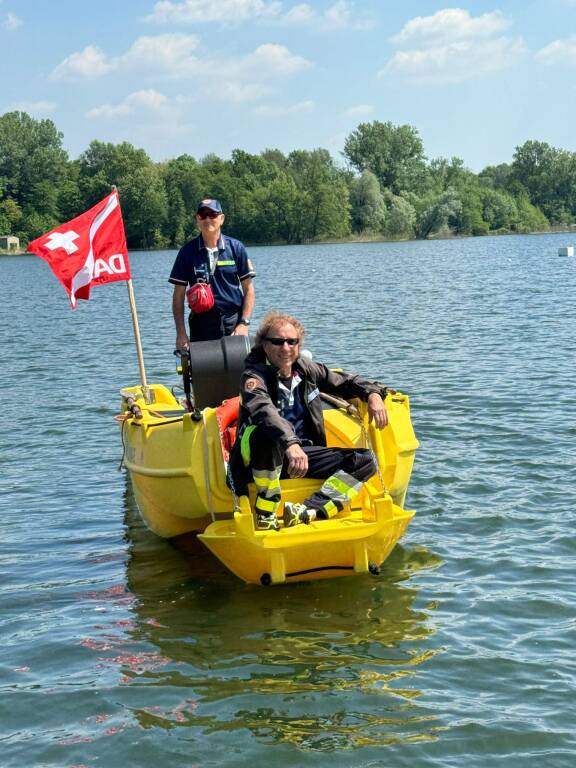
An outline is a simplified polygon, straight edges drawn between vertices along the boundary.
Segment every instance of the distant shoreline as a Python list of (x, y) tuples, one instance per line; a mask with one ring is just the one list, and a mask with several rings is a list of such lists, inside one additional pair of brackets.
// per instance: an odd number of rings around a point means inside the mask
[[(562, 226), (552, 226), (548, 229), (526, 232), (500, 231), (496, 230), (482, 235), (457, 235), (447, 232), (424, 239), (412, 238), (390, 238), (361, 236), (338, 239), (325, 239), (299, 243), (288, 243), (284, 241), (265, 243), (252, 243), (246, 241), (246, 245), (253, 248), (260, 247), (274, 247), (349, 244), (357, 244), (411, 242), (430, 242), (440, 240), (459, 240), (490, 237), (559, 234), (576, 234), (576, 224)], [(142, 249), (138, 248), (129, 249), (130, 252), (153, 252), (167, 250), (178, 250), (178, 246)], [(7, 256), (36, 255), (24, 250), (14, 251), (0, 250), (0, 257)]]

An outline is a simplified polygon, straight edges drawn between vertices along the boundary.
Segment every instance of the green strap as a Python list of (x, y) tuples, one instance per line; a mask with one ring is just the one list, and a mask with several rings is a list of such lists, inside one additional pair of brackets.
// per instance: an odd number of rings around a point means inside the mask
[(244, 431), (241, 438), (240, 448), (243, 461), (245, 467), (249, 467), (251, 455), (250, 452), (250, 445), (249, 441), (252, 433), (256, 428), (256, 425), (248, 425)]

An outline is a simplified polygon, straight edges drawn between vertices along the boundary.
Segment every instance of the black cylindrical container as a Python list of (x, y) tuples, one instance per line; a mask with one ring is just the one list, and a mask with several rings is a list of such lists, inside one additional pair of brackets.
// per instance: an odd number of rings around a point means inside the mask
[(225, 399), (237, 396), (239, 392), (240, 375), (244, 369), (244, 361), (251, 348), (251, 339), (247, 336), (225, 336), (218, 340), (194, 342), (190, 344), (191, 375), (194, 403), (197, 408), (216, 407)]

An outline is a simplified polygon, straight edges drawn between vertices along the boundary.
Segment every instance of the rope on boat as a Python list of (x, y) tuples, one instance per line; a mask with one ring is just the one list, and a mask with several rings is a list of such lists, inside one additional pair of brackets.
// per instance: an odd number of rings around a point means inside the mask
[(205, 483), (207, 495), (207, 502), (210, 515), (213, 523), (216, 519), (212, 501), (212, 495), (210, 486), (209, 465), (209, 455), (208, 438), (205, 417), (202, 411), (203, 436), (204, 438), (203, 442), (204, 450), (204, 467)]
[(128, 418), (128, 416), (115, 416), (114, 419), (122, 421), (121, 432), (122, 453), (120, 461), (118, 466), (117, 471), (123, 470), (126, 451), (125, 436), (125, 429)]

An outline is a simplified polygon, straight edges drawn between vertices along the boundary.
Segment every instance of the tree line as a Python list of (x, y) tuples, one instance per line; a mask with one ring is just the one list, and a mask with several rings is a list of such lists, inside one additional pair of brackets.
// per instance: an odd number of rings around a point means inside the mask
[(129, 248), (177, 248), (195, 234), (195, 214), (198, 201), (207, 196), (220, 198), (226, 213), (226, 230), (247, 243), (299, 243), (348, 238), (423, 239), (435, 236), (542, 231), (553, 225), (569, 225), (576, 219), (576, 154), (531, 140), (516, 148), (511, 163), (487, 167), (477, 174), (466, 168), (461, 158), (427, 160), (417, 128), (378, 121), (360, 124), (345, 140), (342, 163), (337, 163), (326, 149), (295, 150), (287, 154), (273, 148), (254, 155), (237, 148), (227, 160), (211, 154), (199, 159), (187, 154), (162, 162), (153, 162), (144, 151), (127, 142), (115, 144), (94, 140), (78, 158), (71, 161), (63, 147), (63, 135), (50, 119), (36, 120), (24, 112), (10, 112), (0, 116), (0, 235), (16, 235), (24, 246), (34, 238), (85, 211), (108, 194), (114, 184), (119, 190)]

